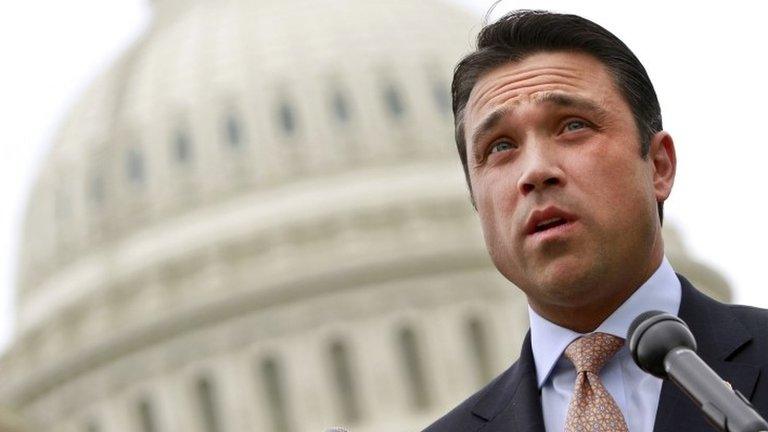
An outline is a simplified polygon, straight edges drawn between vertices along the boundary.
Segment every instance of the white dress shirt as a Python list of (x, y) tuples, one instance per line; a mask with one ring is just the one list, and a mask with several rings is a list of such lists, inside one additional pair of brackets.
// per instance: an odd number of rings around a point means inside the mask
[[(555, 324), (541, 317), (529, 307), (531, 341), (542, 405), (546, 432), (563, 432), (569, 403), (572, 397), (576, 376), (575, 369), (569, 360), (562, 355), (566, 347), (574, 340), (583, 335)], [(642, 371), (632, 359), (626, 343), (605, 365), (599, 375), (605, 387), (615, 400), (625, 419), (630, 432), (652, 432), (662, 384), (662, 380)], [(624, 338), (633, 319), (641, 313), (650, 310), (658, 310), (677, 315), (681, 297), (681, 284), (665, 256), (660, 266), (647, 281), (595, 330)]]

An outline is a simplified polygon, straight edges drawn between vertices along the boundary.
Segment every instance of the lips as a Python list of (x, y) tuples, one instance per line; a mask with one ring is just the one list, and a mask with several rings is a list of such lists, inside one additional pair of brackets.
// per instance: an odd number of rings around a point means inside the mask
[(534, 232), (538, 232), (546, 230), (566, 223), (567, 222), (564, 218), (555, 217), (539, 223), (535, 225)]
[(530, 235), (546, 231), (571, 222), (577, 219), (575, 216), (565, 211), (553, 206), (552, 206), (539, 210), (533, 211), (525, 225), (524, 231), (526, 235)]

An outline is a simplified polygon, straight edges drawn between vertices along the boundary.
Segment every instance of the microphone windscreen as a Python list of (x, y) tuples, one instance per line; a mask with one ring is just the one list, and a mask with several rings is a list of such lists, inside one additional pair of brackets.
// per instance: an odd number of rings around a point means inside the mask
[(651, 310), (642, 313), (635, 318), (632, 322), (628, 330), (627, 335), (626, 341), (628, 342), (632, 339), (635, 332), (638, 326), (649, 318), (653, 316), (662, 314), (665, 312), (655, 310)]
[(676, 348), (684, 348), (696, 352), (695, 338), (683, 320), (672, 314), (655, 311), (650, 311), (639, 315), (633, 322), (628, 332), (629, 348), (635, 363), (643, 370), (659, 378), (668, 378), (665, 364), (665, 357)]

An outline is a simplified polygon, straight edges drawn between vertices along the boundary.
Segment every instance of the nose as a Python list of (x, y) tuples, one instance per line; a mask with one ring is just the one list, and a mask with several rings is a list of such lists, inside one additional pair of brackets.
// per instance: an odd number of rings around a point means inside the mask
[(565, 185), (565, 178), (563, 172), (556, 162), (554, 155), (550, 154), (539, 148), (531, 148), (529, 145), (527, 154), (522, 162), (523, 166), (523, 170), (518, 182), (518, 188), (522, 195), (527, 195), (535, 191), (542, 191), (548, 188)]

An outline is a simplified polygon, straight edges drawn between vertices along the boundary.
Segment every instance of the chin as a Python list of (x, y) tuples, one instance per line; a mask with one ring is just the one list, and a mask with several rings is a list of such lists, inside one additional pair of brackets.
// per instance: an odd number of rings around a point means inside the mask
[(548, 297), (551, 302), (572, 305), (588, 302), (595, 294), (594, 289), (601, 273), (596, 267), (588, 264), (593, 261), (581, 257), (565, 256), (554, 260), (537, 269), (530, 279), (529, 285), (525, 291), (529, 294)]

